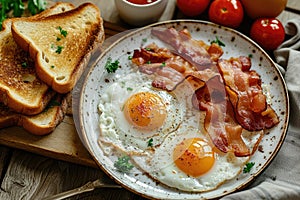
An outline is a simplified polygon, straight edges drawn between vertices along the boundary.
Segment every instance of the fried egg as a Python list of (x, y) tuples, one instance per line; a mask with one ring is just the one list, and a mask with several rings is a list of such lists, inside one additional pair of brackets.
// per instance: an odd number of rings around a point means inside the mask
[[(191, 100), (194, 89), (188, 84), (181, 83), (174, 91), (170, 92), (152, 87), (153, 76), (141, 73), (125, 66), (123, 71), (121, 70), (114, 74), (104, 76), (103, 79), (110, 77), (112, 81), (107, 82), (103, 81), (102, 86), (103, 90), (98, 104), (100, 133), (98, 143), (105, 155), (109, 157), (111, 161), (110, 166), (112, 170), (118, 170), (114, 167), (114, 163), (120, 156), (128, 155), (135, 167), (132, 171), (125, 173), (145, 173), (155, 180), (169, 187), (190, 192), (200, 192), (213, 190), (226, 181), (234, 178), (240, 173), (249, 157), (236, 157), (232, 152), (224, 153), (220, 151), (213, 145), (204, 129), (203, 125), (205, 117), (205, 113), (194, 109)], [(257, 143), (261, 138), (262, 133), (250, 132), (244, 131), (243, 139), (247, 146), (253, 149)]]
[(224, 182), (237, 176), (249, 159), (249, 157), (237, 157), (232, 153), (223, 153), (213, 146), (206, 136), (193, 127), (185, 127), (183, 126), (168, 136), (160, 147), (155, 152), (151, 157), (133, 156), (133, 161), (150, 176), (156, 180), (168, 186), (179, 189), (183, 191), (190, 191), (197, 192), (208, 191), (216, 188)]
[[(138, 72), (134, 72), (118, 78), (115, 82), (108, 86), (102, 95), (98, 108), (101, 114), (99, 122), (100, 128), (100, 132), (99, 143), (108, 155), (113, 151), (113, 147), (124, 152), (128, 155), (135, 154), (147, 154), (148, 151), (152, 151), (155, 147), (160, 145), (169, 134), (175, 131), (184, 120), (186, 113), (186, 109), (188, 102), (183, 92), (171, 93), (164, 90), (160, 90), (152, 87), (152, 79), (147, 75)], [(151, 146), (149, 144), (151, 140)]]

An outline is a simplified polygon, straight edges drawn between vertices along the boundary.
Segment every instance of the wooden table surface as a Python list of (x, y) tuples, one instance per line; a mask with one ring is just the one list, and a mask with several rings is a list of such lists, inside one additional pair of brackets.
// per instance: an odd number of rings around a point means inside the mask
[[(76, 133), (72, 116), (66, 116), (65, 120), (60, 126), (59, 134), (69, 134), (66, 138), (72, 142), (75, 146), (71, 148), (67, 145), (55, 153), (56, 144), (55, 135), (39, 138), (39, 143), (36, 143), (37, 138), (26, 133), (22, 133), (26, 138), (17, 135), (24, 130), (14, 127), (8, 129), (0, 130), (0, 180), (1, 184), (0, 193), (0, 199), (13, 200), (41, 199), (46, 197), (81, 186), (88, 182), (99, 178), (105, 181), (111, 181), (109, 177), (97, 167), (95, 163), (80, 141)], [(125, 24), (120, 20), (114, 4), (114, 0), (94, 0), (93, 2), (100, 8), (102, 16), (105, 21), (104, 25), (107, 39), (116, 34), (132, 27)], [(131, 192), (124, 189), (95, 189), (94, 191), (74, 196), (68, 199), (143, 199), (143, 198)], [(284, 25), (289, 19), (296, 18), (300, 18), (300, 0), (288, 0), (288, 4), (285, 10), (278, 17)], [(179, 19), (186, 18), (176, 7), (176, 0), (169, 0), (167, 8), (160, 20), (161, 21), (172, 19)], [(68, 1), (78, 5), (84, 1), (74, 0), (76, 1)], [(66, 126), (72, 133), (64, 133)], [(70, 141), (66, 142), (60, 140), (60, 144), (70, 144)], [(202, 16), (197, 18), (206, 20), (207, 16)], [(241, 29), (241, 31), (247, 34), (247, 29)], [(52, 148), (45, 148), (49, 144)], [(49, 143), (44, 141), (52, 141)]]

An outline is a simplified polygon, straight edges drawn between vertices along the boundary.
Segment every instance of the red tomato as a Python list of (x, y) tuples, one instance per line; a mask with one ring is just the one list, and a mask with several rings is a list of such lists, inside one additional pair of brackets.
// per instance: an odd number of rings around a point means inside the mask
[(240, 1), (241, 0), (216, 0), (211, 3), (211, 4), (209, 8), (209, 20), (213, 22), (221, 25), (226, 26), (233, 28), (237, 28), (241, 23), (243, 21), (244, 13), (243, 7)]
[(193, 17), (199, 15), (205, 11), (205, 10), (208, 6), (210, 2), (210, 0), (177, 0), (177, 6), (182, 13), (187, 16)]
[(284, 41), (285, 37), (285, 31), (283, 26), (281, 22), (275, 18), (261, 18), (256, 20), (255, 20), (251, 27), (250, 32), (250, 37), (266, 50), (274, 50)]

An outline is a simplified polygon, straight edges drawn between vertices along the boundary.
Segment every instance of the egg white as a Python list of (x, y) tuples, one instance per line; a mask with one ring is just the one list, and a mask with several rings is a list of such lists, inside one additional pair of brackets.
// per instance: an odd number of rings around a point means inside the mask
[(241, 171), (246, 163), (249, 159), (249, 157), (237, 157), (232, 153), (223, 153), (219, 154), (215, 153), (215, 161), (214, 165), (208, 172), (201, 176), (197, 177), (193, 177), (186, 174), (179, 169), (175, 164), (173, 160), (173, 151), (176, 145), (182, 141), (187, 138), (201, 138), (206, 140), (206, 136), (202, 134), (200, 130), (190, 126), (188, 127), (182, 127), (168, 136), (165, 140), (163, 144), (149, 157), (139, 156), (132, 156), (132, 158), (136, 164), (150, 176), (156, 180), (170, 187), (176, 188), (184, 191), (188, 191), (199, 192), (208, 191), (216, 188), (223, 183), (228, 180), (232, 179), (238, 175)]
[[(186, 113), (186, 109), (188, 102), (186, 98), (183, 94), (183, 92), (178, 92), (170, 93), (164, 90), (156, 89), (151, 86), (152, 80), (149, 76), (136, 71), (135, 73), (131, 73), (119, 78), (104, 90), (97, 108), (100, 112), (99, 122), (100, 130), (99, 143), (106, 153), (111, 154), (115, 148), (122, 151), (128, 155), (133, 154), (143, 155), (148, 154), (156, 147), (160, 145), (169, 134), (175, 131), (184, 120)], [(126, 100), (131, 96), (140, 92), (149, 92), (159, 96), (163, 101), (166, 107), (167, 116), (163, 126), (156, 130), (150, 131), (144, 131), (137, 128), (128, 122), (123, 112)], [(148, 147), (149, 140), (152, 140), (152, 146)]]

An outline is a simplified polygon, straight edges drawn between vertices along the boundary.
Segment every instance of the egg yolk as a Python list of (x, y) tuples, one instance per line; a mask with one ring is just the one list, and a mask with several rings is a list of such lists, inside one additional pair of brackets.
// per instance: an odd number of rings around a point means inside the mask
[(135, 94), (129, 98), (126, 102), (124, 106), (124, 113), (127, 120), (130, 123), (135, 127), (145, 130), (154, 130), (160, 128), (163, 124), (165, 120), (167, 115), (166, 106), (160, 96), (157, 96), (159, 95), (148, 92), (141, 92)]
[(183, 141), (176, 146), (173, 153), (173, 158), (175, 163), (178, 168), (186, 174), (195, 177), (201, 176), (202, 175), (209, 171), (213, 166), (215, 161), (214, 153), (210, 145), (204, 140), (200, 138), (190, 138)]

